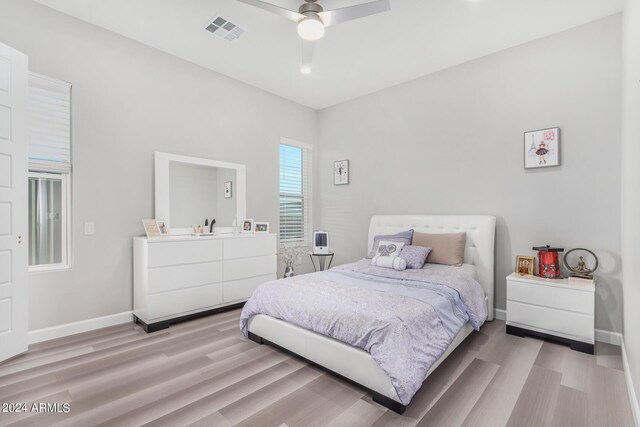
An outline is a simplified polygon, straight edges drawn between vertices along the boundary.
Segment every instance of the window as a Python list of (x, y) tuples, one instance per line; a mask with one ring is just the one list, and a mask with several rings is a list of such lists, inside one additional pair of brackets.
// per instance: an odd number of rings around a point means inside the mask
[(305, 245), (310, 243), (312, 232), (311, 164), (312, 150), (310, 145), (283, 139), (280, 145), (280, 233), (279, 237), (281, 243)]
[(70, 239), (70, 190), (71, 156), (71, 85), (42, 75), (31, 73), (29, 79), (29, 183), (28, 187), (29, 213), (29, 271), (38, 271), (65, 268), (69, 267)]

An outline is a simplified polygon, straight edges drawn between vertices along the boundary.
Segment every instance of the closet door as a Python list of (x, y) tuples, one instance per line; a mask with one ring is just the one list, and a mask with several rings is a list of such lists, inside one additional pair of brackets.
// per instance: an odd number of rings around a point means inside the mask
[(27, 274), (28, 262), (28, 241), (27, 230), (28, 208), (27, 179), (27, 154), (28, 132), (27, 125), (28, 79), (28, 65), (27, 56), (6, 45), (0, 43), (0, 362), (27, 350), (28, 312)]

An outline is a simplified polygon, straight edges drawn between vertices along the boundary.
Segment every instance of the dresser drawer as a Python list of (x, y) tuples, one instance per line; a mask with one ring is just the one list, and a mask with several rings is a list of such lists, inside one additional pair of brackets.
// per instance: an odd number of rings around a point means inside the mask
[(517, 323), (520, 326), (525, 328), (528, 326), (535, 328), (542, 329), (547, 333), (554, 335), (564, 335), (573, 338), (577, 338), (592, 343), (594, 340), (594, 316), (580, 313), (564, 311), (548, 307), (536, 306), (508, 300), (507, 303), (507, 324)]
[(276, 279), (276, 273), (266, 275), (227, 282), (224, 283), (224, 302), (226, 303), (245, 300), (249, 298), (257, 287), (266, 282)]
[(507, 283), (507, 298), (508, 300), (554, 308), (582, 313), (590, 315), (594, 315), (594, 300), (595, 296), (594, 292), (590, 292), (538, 284), (534, 284), (508, 280)]
[(224, 261), (224, 273), (223, 275), (224, 281), (234, 280), (270, 274), (275, 274), (277, 271), (277, 259), (276, 255), (270, 255), (259, 257), (238, 259), (229, 261)]
[(228, 239), (224, 241), (224, 259), (231, 259), (255, 257), (270, 255), (275, 255), (277, 251), (276, 246), (276, 240), (275, 235), (269, 235), (267, 234), (263, 236), (253, 236), (249, 237)]
[(157, 267), (205, 262), (217, 261), (222, 259), (222, 241), (218, 240), (204, 240), (174, 241), (168, 240), (165, 242), (150, 242), (148, 251), (148, 267)]
[(148, 311), (149, 323), (165, 317), (178, 317), (186, 313), (196, 311), (203, 311), (212, 307), (217, 306), (223, 303), (223, 283), (216, 284), (150, 295), (148, 297)]
[(187, 288), (221, 282), (222, 280), (222, 262), (218, 262), (204, 263), (176, 266), (152, 268), (148, 270), (148, 292), (150, 294)]

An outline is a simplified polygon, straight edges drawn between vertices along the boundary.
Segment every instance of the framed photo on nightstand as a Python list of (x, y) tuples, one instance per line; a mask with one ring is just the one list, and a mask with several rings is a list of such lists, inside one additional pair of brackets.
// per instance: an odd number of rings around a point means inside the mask
[(533, 275), (534, 271), (535, 257), (533, 256), (517, 256), (516, 263), (516, 272), (520, 275)]

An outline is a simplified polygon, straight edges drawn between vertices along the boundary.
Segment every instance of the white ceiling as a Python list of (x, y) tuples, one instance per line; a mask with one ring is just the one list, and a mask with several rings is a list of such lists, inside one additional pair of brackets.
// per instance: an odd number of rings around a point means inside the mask
[[(328, 28), (326, 36), (316, 44), (313, 60), (313, 74), (305, 75), (300, 74), (301, 46), (294, 23), (259, 9), (231, 0), (35, 0), (40, 3), (176, 56), (312, 108), (321, 109), (461, 63), (595, 20), (621, 11), (623, 0), (391, 0), (392, 11)], [(239, 40), (229, 43), (203, 30), (208, 21), (219, 13), (248, 31)], [(326, 10), (361, 3), (366, 0), (319, 0)], [(303, 0), (270, 0), (274, 4), (296, 8)]]

